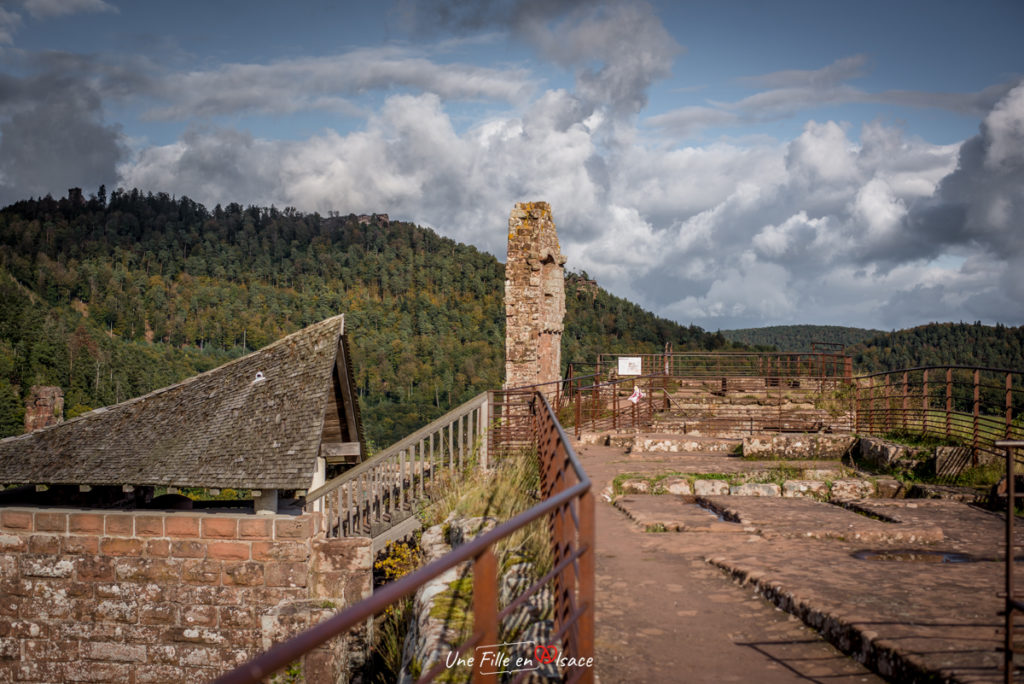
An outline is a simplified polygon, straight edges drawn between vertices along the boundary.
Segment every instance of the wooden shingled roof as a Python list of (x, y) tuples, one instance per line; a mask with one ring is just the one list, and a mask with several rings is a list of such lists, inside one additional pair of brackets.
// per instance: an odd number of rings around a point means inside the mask
[(360, 454), (361, 429), (344, 334), (344, 318), (341, 314), (296, 332), (258, 351), (176, 384), (119, 404), (89, 412), (64, 423), (23, 435), (0, 440), (0, 484), (160, 485), (190, 487), (269, 489), (309, 489), (324, 440), (347, 444)]

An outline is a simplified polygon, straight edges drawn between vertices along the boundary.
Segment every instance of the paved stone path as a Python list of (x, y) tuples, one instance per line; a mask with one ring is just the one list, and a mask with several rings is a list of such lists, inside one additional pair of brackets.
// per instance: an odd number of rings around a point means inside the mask
[[(1001, 682), (1000, 625), (1003, 523), (999, 515), (951, 501), (870, 499), (847, 503), (847, 508), (810, 500), (729, 496), (700, 499), (668, 495), (624, 495), (612, 505), (600, 496), (597, 513), (598, 539), (597, 673), (602, 682), (640, 682), (811, 681), (826, 682), (883, 681), (840, 653), (802, 622), (812, 623), (833, 641), (894, 681), (910, 681), (933, 674), (948, 681)], [(720, 454), (658, 454), (658, 459), (624, 455), (618, 448), (583, 445), (577, 449), (599, 493), (621, 472), (687, 472), (693, 467), (710, 467)], [(977, 562), (943, 563), (942, 552), (964, 554)], [(740, 459), (728, 458), (729, 466), (743, 467)], [(657, 534), (644, 529), (677, 530)], [(859, 551), (877, 559), (855, 557)]]
[[(597, 558), (596, 669), (602, 684), (621, 682), (835, 682), (839, 684), (883, 681), (852, 660), (847, 658), (794, 617), (774, 608), (752, 590), (731, 582), (726, 573), (703, 560), (701, 551), (679, 543), (684, 534), (649, 534), (602, 499), (597, 506), (598, 551)], [(588, 445), (578, 448), (584, 465), (600, 493), (620, 471), (621, 449)], [(728, 534), (741, 548), (765, 546), (765, 540), (756, 534)], [(711, 514), (702, 514), (711, 524), (717, 522)]]

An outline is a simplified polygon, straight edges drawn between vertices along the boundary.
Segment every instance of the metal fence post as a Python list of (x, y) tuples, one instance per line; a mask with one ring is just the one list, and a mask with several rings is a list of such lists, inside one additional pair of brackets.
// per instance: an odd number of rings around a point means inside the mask
[[(497, 562), (492, 549), (488, 547), (473, 561), (473, 603), (474, 629), (481, 634), (480, 645), (489, 646), (498, 644), (498, 631)], [(493, 671), (489, 673), (483, 672), (481, 658), (473, 658), (472, 680), (474, 684), (497, 683), (497, 667), (487, 667)]]
[(952, 368), (948, 366), (946, 373), (946, 404), (945, 427), (945, 433), (946, 439), (950, 439), (951, 437), (953, 401), (952, 396)]

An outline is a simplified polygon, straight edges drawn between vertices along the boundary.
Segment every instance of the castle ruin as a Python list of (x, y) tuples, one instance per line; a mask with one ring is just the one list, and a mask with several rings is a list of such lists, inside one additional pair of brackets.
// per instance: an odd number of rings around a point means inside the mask
[(549, 204), (545, 202), (516, 203), (509, 219), (505, 290), (506, 323), (505, 388), (509, 388), (558, 381), (561, 376), (560, 355), (565, 309), (564, 270), (565, 256), (561, 253)]

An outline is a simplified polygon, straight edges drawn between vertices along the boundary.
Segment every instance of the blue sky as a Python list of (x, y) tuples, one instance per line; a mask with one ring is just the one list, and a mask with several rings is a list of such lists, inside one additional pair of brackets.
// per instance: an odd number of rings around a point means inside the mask
[(1024, 324), (1024, 5), (1016, 0), (979, 2), (582, 2), (563, 0), (325, 2), (123, 2), (116, 0), (6, 0), (0, 3), (0, 202), (102, 184), (187, 195), (200, 202), (292, 206), (304, 211), (386, 212), (503, 256), (506, 218), (516, 200), (551, 201), (568, 268), (585, 270), (610, 290), (676, 320), (714, 330), (796, 322), (898, 328), (947, 319)]

